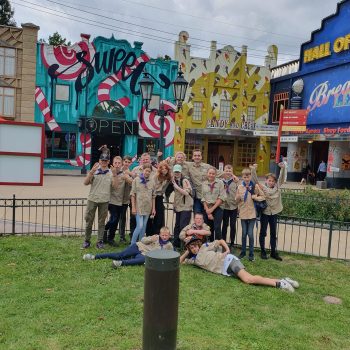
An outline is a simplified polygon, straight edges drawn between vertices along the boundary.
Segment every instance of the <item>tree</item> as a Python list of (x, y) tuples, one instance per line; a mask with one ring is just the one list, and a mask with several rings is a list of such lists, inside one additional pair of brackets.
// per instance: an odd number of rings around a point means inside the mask
[(0, 25), (15, 26), (16, 26), (16, 23), (14, 19), (13, 18), (14, 14), (14, 10), (12, 10), (11, 5), (8, 0), (0, 0)]
[(50, 35), (48, 41), (49, 45), (58, 46), (62, 45), (66, 46), (70, 46), (71, 44), (70, 40), (69, 42), (65, 41), (68, 39), (62, 37), (57, 31), (51, 36)]

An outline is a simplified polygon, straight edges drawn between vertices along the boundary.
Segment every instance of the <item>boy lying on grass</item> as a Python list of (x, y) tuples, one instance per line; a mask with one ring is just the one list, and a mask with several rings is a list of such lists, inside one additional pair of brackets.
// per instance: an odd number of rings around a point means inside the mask
[[(299, 288), (299, 283), (287, 277), (283, 279), (275, 279), (252, 275), (246, 271), (244, 266), (237, 257), (231, 254), (229, 248), (224, 240), (216, 240), (210, 243), (203, 243), (198, 237), (192, 237), (186, 244), (187, 251), (180, 257), (180, 262), (186, 264), (192, 264), (211, 272), (221, 274), (227, 276), (236, 276), (243, 282), (248, 284), (263, 285), (282, 289), (290, 292), (294, 292), (294, 288)], [(223, 254), (221, 251), (221, 246), (222, 248)]]
[(145, 254), (150, 251), (154, 250), (161, 249), (173, 250), (173, 246), (170, 240), (170, 231), (168, 227), (162, 227), (159, 235), (155, 235), (142, 238), (139, 242), (132, 244), (124, 250), (120, 252), (112, 253), (107, 253), (92, 255), (94, 254), (86, 254), (83, 256), (83, 260), (112, 259), (112, 268), (117, 268), (121, 266), (142, 265), (145, 263)]

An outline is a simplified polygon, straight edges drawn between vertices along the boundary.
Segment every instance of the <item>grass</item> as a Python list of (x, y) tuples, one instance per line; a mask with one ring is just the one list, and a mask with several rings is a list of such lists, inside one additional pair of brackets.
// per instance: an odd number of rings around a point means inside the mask
[[(79, 238), (25, 237), (2, 237), (0, 241), (0, 349), (12, 350), (41, 349), (103, 349), (134, 350), (142, 348), (142, 328), (144, 267), (129, 267), (116, 270), (111, 269), (110, 261), (83, 261)], [(272, 288), (245, 285), (236, 279), (212, 274), (190, 266), (181, 266), (180, 281), (180, 297), (178, 331), (178, 350), (205, 349), (209, 350), (260, 349), (350, 349), (348, 328), (350, 316), (350, 263), (297, 256), (285, 255), (282, 263), (273, 260), (263, 261), (258, 259), (253, 263), (244, 261), (248, 271), (257, 274), (280, 277), (289, 276), (298, 279), (302, 287), (292, 295)], [(324, 304), (323, 297), (327, 295), (337, 296), (344, 302), (340, 305)]]

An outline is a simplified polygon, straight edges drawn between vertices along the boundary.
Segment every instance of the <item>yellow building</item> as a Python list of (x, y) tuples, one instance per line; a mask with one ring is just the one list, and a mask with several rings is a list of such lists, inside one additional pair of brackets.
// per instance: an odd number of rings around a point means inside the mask
[(37, 36), (39, 27), (30, 23), (22, 24), (22, 28), (7, 26), (0, 26), (0, 117), (10, 120), (21, 121), (34, 121), (34, 112), (35, 100), (34, 95), (35, 91), (36, 69), (36, 54)]
[(247, 64), (247, 47), (243, 46), (241, 52), (236, 51), (231, 45), (218, 49), (215, 41), (211, 41), (210, 54), (208, 58), (191, 57), (191, 46), (188, 42), (189, 36), (187, 32), (183, 31), (179, 33), (179, 39), (175, 44), (175, 59), (178, 60), (185, 77), (189, 84), (182, 110), (176, 115), (176, 129), (174, 141), (175, 151), (184, 151), (188, 159), (191, 159), (193, 149), (197, 148), (202, 149), (204, 160), (218, 168), (225, 164), (232, 164), (236, 173), (255, 162), (259, 164), (258, 173), (262, 174), (269, 171), (270, 156), (269, 137), (259, 136), (267, 134), (268, 114), (270, 83), (270, 69), (276, 65), (277, 59), (277, 46), (269, 46), (264, 66)]

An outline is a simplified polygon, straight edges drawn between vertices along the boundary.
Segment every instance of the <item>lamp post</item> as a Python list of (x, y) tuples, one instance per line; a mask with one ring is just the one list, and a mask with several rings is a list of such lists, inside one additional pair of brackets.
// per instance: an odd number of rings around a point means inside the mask
[(172, 112), (177, 113), (180, 109), (185, 98), (188, 83), (183, 76), (183, 72), (179, 69), (177, 78), (172, 82), (173, 88), (174, 97), (176, 101), (176, 109), (169, 108), (165, 108), (164, 102), (160, 99), (158, 108), (153, 108), (149, 109), (149, 104), (152, 98), (154, 83), (155, 78), (149, 73), (145, 71), (143, 72), (144, 76), (139, 83), (141, 91), (142, 97), (142, 106), (145, 102), (146, 111), (150, 113), (156, 113), (160, 118), (159, 150), (162, 152), (162, 156), (163, 158), (165, 149), (164, 140), (164, 128), (165, 116)]

